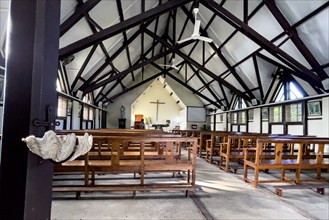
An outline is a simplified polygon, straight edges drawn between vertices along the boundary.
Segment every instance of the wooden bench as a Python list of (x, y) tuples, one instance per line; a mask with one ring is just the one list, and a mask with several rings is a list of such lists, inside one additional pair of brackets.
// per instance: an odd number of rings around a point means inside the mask
[(206, 161), (212, 164), (213, 162), (213, 156), (217, 154), (218, 156), (220, 152), (220, 144), (223, 143), (227, 142), (227, 137), (233, 133), (231, 132), (215, 131), (210, 133), (210, 139), (207, 139), (206, 142)]
[[(257, 138), (283, 137), (290, 138), (299, 138), (312, 137), (310, 136), (288, 135), (269, 134), (259, 133), (234, 133), (236, 134), (231, 134), (227, 137), (227, 141), (224, 143), (220, 143), (220, 149), (219, 156), (220, 156), (219, 163), (219, 167), (227, 172), (231, 169), (230, 161), (234, 161), (238, 162), (236, 166), (234, 166), (234, 173), (236, 173), (238, 168), (243, 168), (243, 164), (244, 154), (243, 149), (247, 147), (255, 147)], [(295, 149), (288, 144), (286, 144), (283, 149), (283, 159), (292, 159), (298, 156), (294, 155)], [(270, 159), (274, 159), (274, 148), (271, 144), (267, 144), (263, 146), (263, 150), (264, 154), (263, 158)], [(305, 155), (309, 155), (310, 159), (315, 158), (310, 153), (315, 151), (312, 149), (306, 148)], [(250, 154), (249, 157), (253, 158), (255, 156)]]
[[(273, 137), (277, 135), (268, 134), (256, 133), (234, 133), (236, 134), (231, 134), (226, 137), (226, 142), (220, 143), (219, 158), (218, 166), (226, 172), (228, 172), (230, 168), (230, 161), (235, 161), (243, 163), (244, 156), (243, 149), (246, 148), (255, 147), (257, 138), (266, 137)], [(266, 158), (270, 158), (274, 157), (272, 149), (270, 149), (269, 145), (265, 146), (264, 150), (266, 150)], [(239, 167), (238, 163), (237, 165), (234, 169), (234, 173), (236, 173)], [(253, 157), (253, 154), (248, 156)]]
[[(84, 130), (67, 130), (55, 131), (59, 135), (64, 135), (74, 133), (77, 135), (83, 135), (86, 133), (95, 137), (118, 136), (126, 136), (128, 135), (132, 137), (138, 136), (149, 137), (180, 137), (180, 135), (169, 133), (163, 131), (153, 130), (129, 129), (88, 129)], [(68, 163), (62, 164), (55, 164), (54, 169), (54, 175), (67, 174), (76, 174), (83, 173), (87, 172), (85, 168), (85, 156), (82, 156), (74, 161)], [(89, 154), (89, 158), (94, 159), (107, 159), (111, 157), (109, 153), (109, 149), (105, 149), (108, 147), (98, 147), (97, 142), (94, 138), (93, 146)], [(143, 149), (147, 152), (144, 154), (148, 155), (147, 151), (153, 151), (150, 148), (151, 144), (146, 144), (146, 147)], [(133, 144), (131, 143), (127, 151), (132, 149)], [(139, 148), (136, 149), (139, 151)]]
[(238, 132), (217, 131), (202, 131), (200, 134), (200, 145), (199, 145), (197, 150), (199, 158), (200, 157), (202, 157), (204, 150), (206, 153), (206, 159), (207, 161), (212, 163), (212, 157), (214, 154), (219, 152), (220, 147), (220, 143), (227, 142), (227, 136), (230, 135), (250, 135), (254, 133)]
[[(329, 180), (322, 177), (321, 173), (323, 169), (328, 170), (329, 168), (329, 161), (325, 159), (328, 155), (325, 156), (324, 151), (325, 145), (329, 144), (329, 138), (291, 138), (276, 137), (272, 138), (261, 138), (257, 139), (256, 147), (252, 148), (244, 148), (244, 180), (251, 183), (255, 187), (257, 187), (259, 183), (282, 182), (294, 182), (298, 185), (301, 181), (306, 182), (329, 182)], [(281, 174), (280, 179), (263, 180), (259, 180), (260, 171), (265, 170), (274, 170), (272, 169), (281, 170)], [(292, 157), (284, 158), (283, 153), (284, 145), (292, 145), (294, 149), (297, 148), (297, 154)], [(316, 178), (310, 179), (301, 179), (301, 174), (302, 170), (316, 170)], [(264, 145), (274, 145), (274, 159), (266, 159), (266, 151), (264, 151)], [(313, 158), (309, 155), (305, 155), (305, 149), (314, 144), (317, 145), (317, 150)], [(285, 170), (296, 170), (294, 179), (290, 179), (285, 176)], [(250, 168), (254, 169), (254, 179), (248, 178), (248, 169)], [(254, 155), (254, 157), (250, 157), (250, 155)]]
[[(110, 153), (109, 158), (105, 159), (91, 158), (89, 153), (85, 156), (84, 161), (78, 169), (83, 170), (85, 178), (85, 185), (80, 185), (68, 186), (62, 185), (53, 187), (53, 191), (58, 192), (76, 192), (78, 197), (83, 191), (133, 191), (135, 196), (135, 191), (154, 190), (174, 190), (185, 191), (187, 196), (189, 191), (193, 191), (195, 187), (196, 165), (196, 152), (197, 138), (171, 137), (153, 137), (131, 136), (124, 136), (98, 137), (94, 137), (95, 142), (100, 141), (97, 139), (106, 140)], [(97, 185), (96, 173), (140, 173), (140, 182), (135, 184), (121, 184)], [(160, 173), (181, 172), (184, 171), (187, 173), (186, 182), (174, 181), (165, 184), (160, 182), (154, 183), (146, 183), (144, 177), (145, 173), (155, 172)], [(155, 143), (163, 147), (163, 151), (159, 153), (148, 156), (144, 150), (146, 143)], [(187, 156), (182, 156), (180, 153), (181, 144), (185, 142), (193, 143), (190, 152)], [(133, 141), (140, 144), (139, 152), (129, 151), (127, 155), (125, 144)], [(71, 166), (71, 162), (62, 164), (62, 167)]]
[(280, 198), (283, 194), (282, 190), (300, 189), (316, 189), (316, 192), (321, 194), (324, 195), (325, 191), (324, 189), (327, 188), (329, 188), (329, 183), (321, 183), (319, 184), (307, 184), (289, 185), (285, 185), (275, 186), (275, 191), (276, 195), (280, 196)]

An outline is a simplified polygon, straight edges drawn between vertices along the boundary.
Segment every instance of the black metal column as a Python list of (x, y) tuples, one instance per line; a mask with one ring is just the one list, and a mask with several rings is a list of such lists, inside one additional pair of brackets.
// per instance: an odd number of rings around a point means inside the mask
[[(31, 0), (27, 1), (17, 0), (11, 0), (10, 14), (11, 30), (8, 39), (9, 46), (7, 58), (5, 77), (5, 93), (3, 131), (0, 165), (0, 219), (50, 219), (52, 192), (52, 164), (31, 153), (20, 139), (31, 134), (41, 137), (47, 129), (46, 127), (37, 127), (33, 125), (34, 120), (46, 121), (49, 116), (46, 111), (46, 106), (51, 106), (56, 109), (57, 101), (56, 84), (58, 60), (60, 8), (60, 0)], [(55, 116), (54, 110), (50, 115)]]

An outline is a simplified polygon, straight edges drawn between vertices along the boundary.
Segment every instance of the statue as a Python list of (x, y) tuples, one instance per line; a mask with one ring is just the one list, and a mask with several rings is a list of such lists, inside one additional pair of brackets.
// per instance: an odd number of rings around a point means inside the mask
[(120, 119), (125, 119), (125, 108), (122, 104), (121, 106), (120, 111)]

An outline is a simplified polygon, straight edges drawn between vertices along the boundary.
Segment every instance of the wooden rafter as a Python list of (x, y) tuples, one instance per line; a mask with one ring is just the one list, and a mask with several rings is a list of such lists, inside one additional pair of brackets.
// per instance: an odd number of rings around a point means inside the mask
[(291, 25), (289, 23), (284, 16), (280, 11), (273, 0), (266, 0), (265, 3), (267, 7), (281, 26), (286, 32), (290, 37), (291, 40), (303, 56), (308, 62), (319, 76), (321, 80), (327, 78), (327, 75), (323, 69), (321, 68), (319, 63), (306, 46), (303, 41), (299, 37), (296, 29), (292, 29)]
[(315, 85), (319, 85), (320, 79), (319, 77), (297, 61), (281, 49), (279, 48), (264, 37), (258, 33), (242, 21), (227, 10), (219, 6), (216, 2), (209, 0), (204, 0), (202, 3), (204, 6), (211, 10), (228, 23), (239, 30), (242, 33), (259, 45), (272, 54), (277, 58), (284, 62), (288, 65), (299, 69), (302, 73), (301, 78)]
[[(246, 99), (247, 100), (251, 100), (251, 98), (247, 96), (241, 91), (237, 89), (232, 85), (226, 81), (224, 80), (223, 80), (211, 71), (204, 67), (200, 64), (185, 54), (179, 50), (178, 46), (174, 46), (169, 44), (160, 37), (155, 34), (147, 29), (146, 28), (145, 33), (146, 33), (152, 37), (157, 38), (157, 40), (161, 42), (162, 44), (168, 48), (169, 48), (174, 52), (180, 56), (188, 62), (192, 64), (197, 68), (201, 70), (208, 75), (213, 78), (219, 81), (226, 87), (235, 92)], [(183, 43), (189, 43), (189, 41), (187, 41)], [(184, 44), (181, 44), (180, 47)]]
[(151, 20), (180, 6), (192, 1), (193, 0), (176, 0), (174, 1), (169, 1), (165, 3), (160, 6), (156, 7), (145, 12), (128, 19), (124, 20), (124, 21), (117, 24), (111, 26), (107, 28), (102, 31), (96, 33), (91, 36), (84, 38), (69, 45), (59, 50), (59, 57), (61, 58), (66, 57), (82, 50), (118, 34), (135, 26), (140, 25), (140, 23), (144, 21)]
[[(124, 21), (123, 9), (122, 8), (121, 0), (117, 0), (117, 8), (119, 15), (121, 23), (123, 21)], [(129, 47), (125, 47), (126, 53), (128, 60), (129, 67), (133, 66), (132, 65), (129, 49)], [(123, 36), (123, 45), (128, 45), (127, 35), (126, 31), (124, 31), (122, 32)], [(131, 75), (134, 82), (135, 79), (134, 72), (131, 72)]]
[(82, 18), (84, 17), (85, 13), (86, 13), (93, 9), (101, 0), (90, 0), (78, 7), (77, 8), (73, 14), (61, 24), (60, 29), (60, 36), (62, 36), (72, 27)]

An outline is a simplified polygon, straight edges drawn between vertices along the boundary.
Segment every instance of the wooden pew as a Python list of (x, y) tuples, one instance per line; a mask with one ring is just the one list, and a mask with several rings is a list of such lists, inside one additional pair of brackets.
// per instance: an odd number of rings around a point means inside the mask
[[(106, 140), (111, 150), (110, 158), (106, 159), (91, 159), (87, 153), (84, 164), (85, 176), (85, 184), (77, 186), (53, 186), (53, 192), (77, 192), (77, 195), (85, 191), (133, 191), (135, 196), (135, 191), (156, 190), (174, 190), (185, 191), (186, 195), (195, 188), (196, 166), (196, 152), (197, 138), (171, 137), (154, 137), (132, 136), (112, 136), (106, 137), (95, 137), (95, 142), (99, 138)], [(114, 184), (104, 185), (98, 185), (95, 175), (98, 173), (140, 173), (140, 182), (137, 184), (122, 184), (118, 185)], [(145, 173), (153, 172), (168, 173), (186, 171), (187, 175), (186, 182), (176, 181), (164, 184), (160, 182), (152, 183), (147, 183), (144, 177)], [(145, 143), (155, 143), (163, 146), (164, 148), (162, 154), (155, 154), (151, 156), (146, 155), (145, 149)], [(130, 154), (126, 154), (124, 144), (134, 141), (136, 143), (140, 143), (140, 150), (134, 154), (130, 151)], [(181, 143), (188, 142), (194, 143), (189, 154), (185, 157), (180, 154)]]
[(83, 130), (59, 130), (55, 132), (60, 135), (61, 134), (66, 135), (64, 134), (74, 133), (77, 135), (83, 135), (86, 133), (96, 136), (107, 136), (111, 135), (118, 136), (135, 135), (136, 136), (141, 135), (141, 136), (145, 135), (152, 136), (158, 136), (160, 135), (176, 137), (182, 135), (170, 133), (164, 131), (156, 130), (133, 129), (85, 129)]
[[(249, 147), (255, 147), (257, 138), (266, 137), (274, 137), (278, 135), (267, 134), (257, 133), (234, 133), (236, 134), (231, 134), (227, 136), (226, 140), (228, 140), (224, 143), (220, 143), (219, 158), (218, 166), (226, 172), (228, 172), (230, 168), (230, 161), (242, 161), (244, 158), (244, 154), (243, 149)], [(266, 153), (267, 157), (271, 155), (271, 151), (268, 147), (269, 146), (264, 146), (267, 147)], [(238, 168), (238, 163), (237, 166), (233, 169), (235, 174), (236, 173)], [(248, 156), (253, 157), (253, 154)]]
[[(200, 131), (198, 130), (185, 130), (176, 129), (172, 130), (173, 135), (174, 134), (181, 135), (183, 137), (195, 137), (199, 138), (200, 136)], [(188, 149), (188, 148), (190, 144), (190, 142), (189, 144), (188, 142), (184, 144), (184, 148), (187, 149)], [(199, 142), (199, 139), (198, 140)]]
[(218, 131), (214, 131), (210, 133), (210, 138), (206, 140), (206, 161), (210, 163), (213, 163), (213, 157), (215, 154), (219, 155), (220, 149), (220, 144), (223, 143), (227, 142), (227, 140), (228, 136), (232, 134), (232, 132)]
[[(321, 175), (322, 169), (328, 170), (329, 166), (328, 155), (325, 155), (324, 151), (325, 145), (329, 145), (329, 138), (314, 138), (304, 137), (297, 138), (277, 137), (272, 138), (261, 138), (257, 139), (256, 147), (252, 148), (244, 148), (244, 180), (251, 183), (255, 187), (257, 187), (259, 183), (280, 182), (295, 182), (297, 185), (301, 182), (329, 182), (329, 179), (324, 179)], [(265, 170), (273, 170), (271, 169), (281, 170), (281, 175), (280, 179), (264, 180), (259, 180), (260, 171)], [(294, 157), (284, 158), (283, 150), (284, 145), (291, 145), (298, 150), (296, 155), (291, 155)], [(301, 179), (301, 172), (304, 170), (316, 170), (316, 174), (317, 178), (313, 179)], [(264, 145), (270, 145), (268, 144), (274, 145), (274, 159), (266, 159), (266, 153), (264, 150)], [(313, 156), (305, 154), (307, 148), (313, 144), (317, 145), (317, 150)], [(285, 176), (285, 170), (296, 170), (294, 179), (290, 179)], [(250, 168), (254, 169), (254, 179), (248, 178), (248, 169)], [(249, 156), (254, 154), (254, 159)]]
[[(210, 156), (211, 158), (212, 154), (216, 152), (216, 150), (219, 151), (219, 143), (224, 139), (221, 139), (227, 135), (236, 135), (234, 134), (240, 135), (247, 134), (249, 133), (241, 132), (236, 132), (218, 131), (204, 131), (200, 132), (200, 143), (197, 150), (199, 158), (200, 157), (202, 157), (204, 150), (206, 153), (206, 158), (208, 152), (208, 159), (210, 162)], [(220, 138), (220, 142), (216, 143), (216, 137)], [(216, 145), (217, 143), (217, 147)]]
[[(233, 172), (236, 173), (238, 168), (243, 168), (243, 166), (239, 166), (239, 164), (243, 164), (244, 155), (243, 148), (250, 147), (255, 147), (257, 138), (281, 137), (293, 138), (297, 138), (312, 137), (310, 136), (288, 135), (271, 134), (259, 133), (231, 133), (227, 138), (226, 143), (220, 143), (220, 150), (219, 154), (220, 156), (218, 166), (227, 172), (229, 171), (230, 167), (229, 165), (230, 161), (238, 161), (237, 166), (234, 167)], [(264, 158), (270, 159), (274, 157), (274, 150), (272, 145), (270, 144), (264, 146)], [(289, 146), (291, 145), (285, 145), (283, 152), (283, 158), (294, 158), (294, 149)], [(308, 152), (312, 152), (308, 147), (307, 150)], [(253, 155), (249, 155), (249, 157), (254, 157)]]
[[(83, 135), (87, 133), (96, 137), (101, 136), (129, 136), (133, 137), (137, 136), (150, 137), (180, 137), (180, 135), (169, 133), (162, 131), (153, 130), (131, 129), (89, 129), (85, 130), (69, 130), (55, 131), (59, 135), (65, 135), (70, 133), (74, 133), (77, 135)], [(65, 166), (62, 164), (56, 164), (54, 167), (54, 174), (73, 173), (71, 174), (80, 173), (86, 173), (85, 166), (85, 160), (84, 156), (82, 156), (76, 160), (65, 164)], [(95, 157), (99, 159), (105, 159), (111, 156), (106, 154), (106, 149), (101, 147), (97, 146), (97, 142), (94, 141), (92, 149), (90, 153), (89, 152), (89, 157), (93, 159)], [(145, 145), (145, 151), (153, 151), (155, 147), (149, 144)], [(133, 147), (129, 147), (128, 150), (129, 150)], [(99, 153), (103, 150), (103, 153)]]
[(216, 131), (201, 131), (200, 133), (200, 137), (199, 144), (197, 150), (197, 156), (201, 158), (203, 154), (203, 153), (206, 149), (206, 146), (207, 140), (211, 140), (212, 138), (212, 134), (218, 132)]

